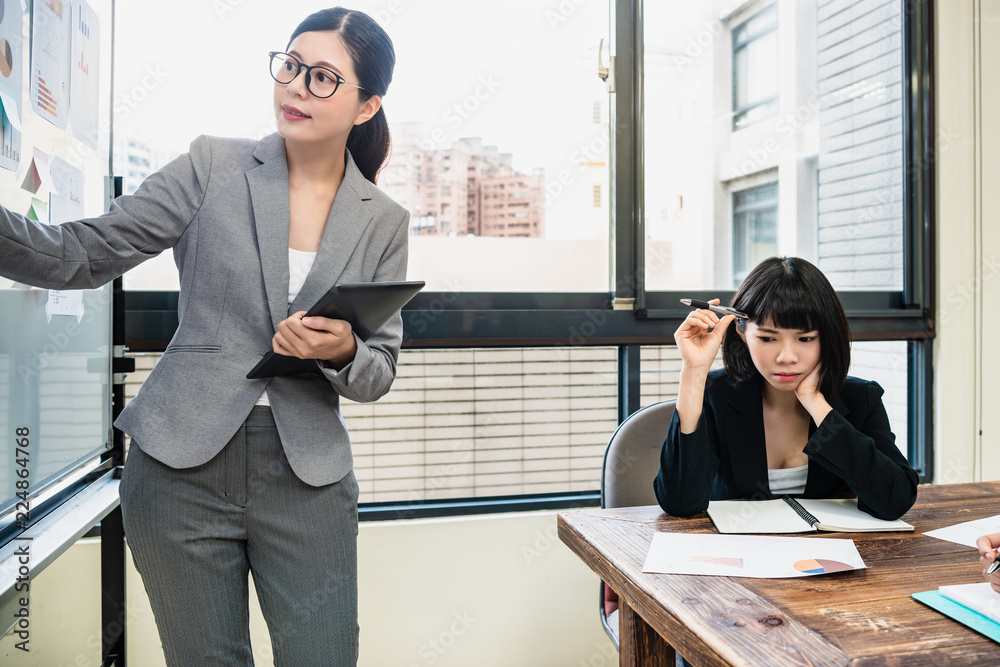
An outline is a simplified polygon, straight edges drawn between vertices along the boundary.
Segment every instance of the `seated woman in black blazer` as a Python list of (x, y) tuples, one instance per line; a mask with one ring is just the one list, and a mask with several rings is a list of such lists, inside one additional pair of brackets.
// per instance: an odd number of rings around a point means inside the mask
[[(730, 328), (735, 317), (701, 309), (692, 312), (674, 334), (682, 359), (678, 400), (661, 453), (660, 469), (653, 485), (660, 505), (668, 513), (684, 517), (705, 511), (710, 500), (774, 498), (783, 495), (817, 498), (857, 495), (859, 508), (880, 519), (898, 519), (916, 500), (918, 477), (897, 448), (881, 398), (883, 390), (877, 383), (847, 376), (850, 360), (850, 330), (842, 305), (829, 281), (815, 266), (800, 258), (774, 258), (767, 259), (752, 270), (733, 297), (732, 308), (747, 315)], [(725, 369), (709, 371), (721, 344)]]

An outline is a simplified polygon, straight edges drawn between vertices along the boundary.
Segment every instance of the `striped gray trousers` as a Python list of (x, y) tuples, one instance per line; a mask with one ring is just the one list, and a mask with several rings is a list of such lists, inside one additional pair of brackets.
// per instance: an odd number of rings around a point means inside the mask
[(256, 406), (241, 428), (221, 452), (206, 464), (188, 469), (172, 469), (144, 453), (140, 443), (132, 442), (120, 487), (125, 534), (153, 610), (168, 666), (253, 666), (249, 627), (249, 572), (253, 580), (272, 643), (275, 666), (355, 666), (358, 652), (357, 596), (357, 485), (353, 472), (331, 486), (311, 487), (297, 478), (286, 460), (269, 407)]

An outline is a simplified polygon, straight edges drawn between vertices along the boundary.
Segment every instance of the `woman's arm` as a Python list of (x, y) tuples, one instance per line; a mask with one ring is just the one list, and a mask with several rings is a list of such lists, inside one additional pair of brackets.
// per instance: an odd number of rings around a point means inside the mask
[(200, 137), (192, 143), (190, 153), (179, 157), (147, 179), (134, 195), (121, 197), (112, 202), (109, 212), (99, 217), (53, 225), (41, 224), (0, 206), (0, 274), (12, 280), (50, 289), (87, 289), (99, 287), (144, 261), (173, 246), (197, 214), (204, 197), (211, 165), (211, 147), (207, 137)]
[(705, 511), (711, 498), (712, 487), (720, 464), (715, 426), (711, 408), (706, 402), (699, 411), (699, 420), (693, 433), (683, 433), (680, 414), (675, 411), (668, 428), (668, 432), (661, 451), (659, 471), (654, 481), (654, 489), (658, 502), (665, 512), (677, 516), (690, 516)]
[(865, 388), (864, 402), (856, 408), (865, 411), (863, 419), (857, 428), (835, 409), (830, 411), (809, 440), (804, 450), (809, 458), (844, 480), (858, 499), (859, 508), (877, 518), (891, 520), (897, 519), (911, 508), (916, 499), (918, 480), (917, 476), (897, 447), (881, 397), (884, 390), (875, 382), (868, 382)]
[[(668, 513), (680, 516), (687, 516), (703, 512), (707, 507), (712, 484), (719, 462), (714, 436), (710, 437), (704, 416), (705, 392), (708, 373), (722, 343), (725, 330), (736, 318), (730, 314), (721, 319), (711, 310), (699, 309), (688, 314), (674, 335), (682, 360), (676, 406), (661, 453), (660, 468), (654, 483), (654, 490), (661, 507)], [(710, 303), (718, 304), (719, 300), (714, 299)]]
[(706, 510), (711, 496), (712, 485), (720, 462), (714, 440), (707, 434), (708, 427), (704, 422), (690, 435), (681, 432), (679, 415), (675, 412), (668, 429), (668, 434), (661, 451), (660, 467), (654, 482), (654, 490), (659, 504), (666, 513), (678, 516), (690, 516)]
[[(721, 319), (712, 311), (705, 309), (697, 309), (689, 314), (675, 332), (674, 337), (682, 360), (676, 409), (678, 415), (681, 432), (688, 434), (694, 432), (700, 420), (706, 379), (723, 340), (724, 332), (735, 319), (733, 315), (727, 315)], [(709, 303), (718, 304), (719, 299), (714, 299)]]
[[(353, 357), (338, 369), (336, 364), (321, 363), (324, 374), (340, 395), (355, 402), (373, 402), (388, 392), (395, 378), (397, 359), (402, 340), (402, 313), (397, 313), (365, 342), (352, 333), (356, 347)], [(405, 280), (406, 275), (408, 246), (409, 212), (404, 212), (393, 237), (381, 258), (372, 281), (380, 282)]]

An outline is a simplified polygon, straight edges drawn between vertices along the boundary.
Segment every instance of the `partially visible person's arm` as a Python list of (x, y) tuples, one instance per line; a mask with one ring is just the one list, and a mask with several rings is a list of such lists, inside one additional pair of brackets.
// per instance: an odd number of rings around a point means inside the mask
[(977, 540), (976, 545), (979, 551), (980, 559), (980, 564), (982, 568), (984, 577), (990, 584), (994, 591), (1000, 592), (1000, 569), (991, 575), (986, 574), (988, 569), (996, 559), (1000, 550), (1000, 533), (994, 533), (981, 536)]

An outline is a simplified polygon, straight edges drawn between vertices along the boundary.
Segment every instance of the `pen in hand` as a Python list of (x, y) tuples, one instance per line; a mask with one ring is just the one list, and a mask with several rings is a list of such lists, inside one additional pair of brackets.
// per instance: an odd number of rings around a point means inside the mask
[(680, 300), (681, 303), (690, 307), (709, 310), (724, 315), (733, 315), (739, 318), (748, 318), (748, 316), (740, 311), (731, 308), (713, 304), (695, 299), (689, 299), (685, 298)]
[(988, 568), (986, 571), (987, 576), (991, 575), (999, 569), (1000, 569), (1000, 552), (998, 552), (998, 556)]

